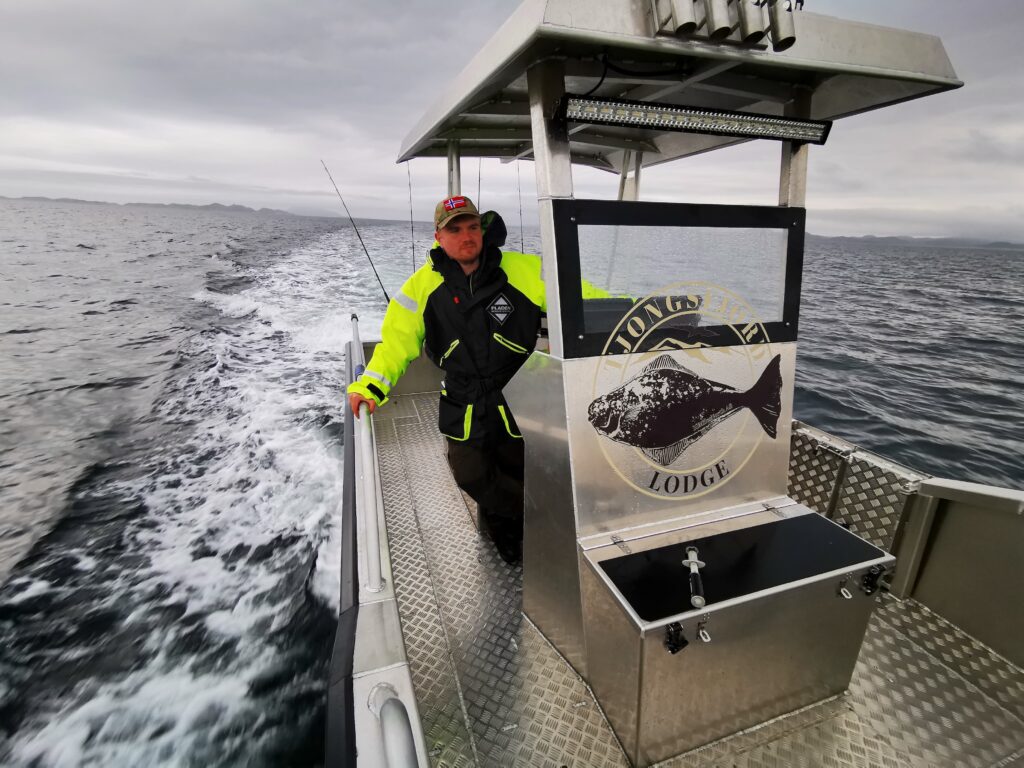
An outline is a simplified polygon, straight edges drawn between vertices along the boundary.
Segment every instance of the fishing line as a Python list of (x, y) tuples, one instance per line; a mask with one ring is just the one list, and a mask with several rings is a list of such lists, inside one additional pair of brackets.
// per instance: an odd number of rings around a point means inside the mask
[(374, 274), (378, 281), (387, 302), (390, 303), (390, 298), (379, 276), (361, 236), (354, 220), (331, 174), (324, 161), (321, 158), (321, 162), (341, 202), (360, 243), (366, 255)]
[(415, 237), (414, 225), (413, 202), (411, 175), (411, 159), (406, 162), (408, 180), (409, 198), (410, 224), (410, 230), (412, 257), (412, 271), (416, 272), (416, 260)]
[(521, 247), (520, 252), (525, 252), (524, 244), (523, 223), (522, 202), (520, 178), (520, 174), (519, 159), (516, 160), (517, 184), (517, 189), (519, 205), (520, 224), (521, 232)]
[(481, 179), (482, 157), (478, 158), (478, 179), (477, 204), (478, 210), (482, 207), (481, 186)]

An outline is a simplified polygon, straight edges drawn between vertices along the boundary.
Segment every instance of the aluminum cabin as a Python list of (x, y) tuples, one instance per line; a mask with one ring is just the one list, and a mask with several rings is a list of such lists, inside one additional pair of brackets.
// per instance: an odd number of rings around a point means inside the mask
[[(462, 157), (494, 157), (535, 162), (548, 330), (506, 391), (526, 441), (525, 535), (522, 567), (508, 567), (476, 532), (475, 510), (451, 480), (436, 422), (440, 372), (423, 357), (413, 363), (384, 408), (346, 424), (342, 602), (328, 707), (328, 764), (371, 766), (1009, 765), (1024, 758), (1024, 631), (1017, 560), (1024, 549), (1024, 492), (924, 476), (791, 418), (798, 337), (808, 143), (824, 143), (832, 121), (961, 86), (938, 38), (836, 19), (752, 0), (526, 0), (410, 132), (397, 158), (448, 157), (448, 192), (460, 193)], [(642, 168), (752, 140), (780, 156), (778, 206), (689, 205), (643, 201)], [(619, 175), (618, 200), (582, 200), (573, 195), (573, 164), (600, 168)], [(367, 358), (355, 318), (346, 362), (350, 381)]]

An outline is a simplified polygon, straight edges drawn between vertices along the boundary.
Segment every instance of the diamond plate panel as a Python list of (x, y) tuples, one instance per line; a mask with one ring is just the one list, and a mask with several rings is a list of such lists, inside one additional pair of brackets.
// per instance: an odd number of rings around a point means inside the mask
[(851, 531), (886, 551), (891, 551), (908, 494), (902, 488), (923, 479), (922, 476), (899, 467), (874, 461), (866, 454), (854, 454), (851, 458), (834, 515), (836, 521), (846, 524)]
[[(427, 565), (410, 489), (393, 424), (379, 421), (374, 417), (393, 577), (412, 680), (431, 765), (461, 767), (475, 765), (473, 746), (467, 726), (453, 661), (435, 597), (433, 584)], [(406, 399), (396, 398), (384, 411)]]
[(898, 601), (890, 597), (880, 613), (880, 618), (903, 634), (923, 650), (936, 658), (1015, 716), (1024, 722), (1024, 672), (1019, 668), (915, 600)]
[(833, 451), (828, 450), (809, 430), (802, 428), (795, 428), (792, 433), (790, 457), (788, 494), (792, 499), (809, 507), (820, 514), (826, 514), (839, 471), (844, 462), (843, 457)]
[(765, 724), (722, 739), (677, 757), (659, 763), (657, 768), (700, 768), (730, 764), (739, 756), (767, 744), (783, 738), (788, 734), (810, 728), (826, 720), (851, 713), (852, 709), (842, 696), (820, 703), (774, 719)]
[(884, 743), (910, 756), (909, 765), (933, 767), (948, 766), (993, 766), (1024, 748), (1024, 722), (984, 695), (979, 690), (914, 643), (880, 615), (875, 615), (869, 628), (850, 690), (849, 699), (854, 711)]
[(853, 711), (841, 715), (792, 733), (743, 755), (729, 764), (739, 768), (810, 768), (855, 766), (859, 768), (904, 768), (913, 765), (912, 757), (907, 753), (893, 747), (880, 739), (867, 722)]
[(507, 566), (489, 543), (477, 534), (464, 500), (452, 480), (445, 457), (445, 445), (436, 428), (436, 395), (415, 397), (422, 421), (396, 423), (398, 441), (414, 502), (432, 580), (449, 642), (480, 764), (536, 766), (626, 766), (626, 762), (614, 736), (585, 684), (521, 613), (521, 568)]
[[(435, 428), (436, 402), (432, 396), (412, 396), (418, 417), (393, 420), (378, 432), (393, 569), (413, 677), (433, 765), (528, 766), (624, 766), (628, 764), (588, 688), (520, 611), (521, 570), (507, 566), (475, 531), (466, 504), (449, 475), (442, 441)], [(918, 603), (888, 598), (873, 618), (848, 693), (659, 764), (662, 768), (822, 766), (837, 768), (848, 766), (1003, 766), (1020, 764), (1024, 749), (1024, 674)], [(873, 465), (851, 467), (840, 508), (876, 533), (875, 543), (887, 547), (895, 530), (891, 522), (869, 523), (877, 509), (890, 519), (903, 506), (899, 484), (910, 478), (894, 468)]]
[(374, 424), (376, 425), (382, 422), (388, 422), (411, 419), (418, 421), (419, 415), (413, 398), (406, 396), (396, 396), (389, 401), (385, 406), (376, 410), (374, 414)]

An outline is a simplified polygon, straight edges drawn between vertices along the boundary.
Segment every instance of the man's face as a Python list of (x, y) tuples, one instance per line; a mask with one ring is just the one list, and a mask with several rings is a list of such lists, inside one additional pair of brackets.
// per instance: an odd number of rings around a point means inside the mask
[(441, 229), (435, 232), (435, 237), (448, 256), (461, 264), (471, 264), (479, 258), (482, 250), (482, 240), (483, 234), (479, 217), (470, 215), (464, 215), (452, 219)]

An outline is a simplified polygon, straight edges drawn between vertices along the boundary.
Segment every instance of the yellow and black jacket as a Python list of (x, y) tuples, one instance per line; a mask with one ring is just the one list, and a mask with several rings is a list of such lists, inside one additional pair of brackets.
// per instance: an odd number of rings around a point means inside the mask
[(415, 272), (390, 301), (382, 328), (381, 339), (363, 373), (348, 389), (382, 404), (411, 361), (424, 349), (431, 360), (445, 371), (439, 410), (440, 432), (455, 440), (481, 439), (500, 429), (515, 437), (521, 436), (501, 391), (534, 349), (546, 300), (539, 257), (511, 251), (503, 252), (492, 244), (485, 244), (478, 269), (469, 277), (439, 246), (432, 249), (427, 263)]

